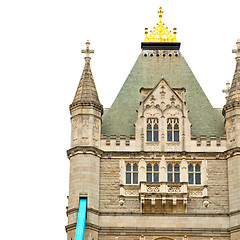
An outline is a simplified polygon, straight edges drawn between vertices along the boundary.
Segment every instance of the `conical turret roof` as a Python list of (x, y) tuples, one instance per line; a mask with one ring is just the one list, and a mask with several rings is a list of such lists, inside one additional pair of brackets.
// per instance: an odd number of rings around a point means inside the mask
[(237, 54), (236, 61), (236, 68), (234, 74), (232, 83), (230, 88), (229, 93), (227, 100), (227, 102), (224, 108), (224, 109), (228, 109), (232, 107), (231, 106), (238, 104), (240, 105), (240, 40), (238, 40), (237, 43), (237, 49), (232, 52)]
[(85, 61), (85, 65), (82, 74), (73, 102), (70, 106), (70, 109), (80, 105), (92, 105), (102, 111), (103, 108), (100, 102), (92, 73), (90, 65), (90, 59), (89, 54), (94, 52), (93, 50), (89, 50), (89, 41), (87, 41), (87, 48), (86, 50), (82, 50), (83, 53), (86, 53)]

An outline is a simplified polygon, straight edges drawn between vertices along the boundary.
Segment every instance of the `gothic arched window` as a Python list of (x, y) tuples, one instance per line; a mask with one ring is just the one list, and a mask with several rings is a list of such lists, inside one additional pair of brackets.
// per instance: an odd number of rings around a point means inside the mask
[(147, 141), (159, 141), (159, 126), (158, 119), (156, 118), (148, 118), (147, 121)]
[(131, 164), (129, 162), (126, 166), (126, 184), (138, 184), (138, 166), (135, 162), (133, 165), (133, 163)]
[(176, 164), (173, 166), (172, 164), (168, 164), (167, 169), (167, 178), (169, 183), (179, 183), (180, 181), (180, 168), (178, 164)]
[(167, 141), (170, 141), (179, 142), (179, 120), (176, 118), (170, 118), (168, 119), (167, 120)]
[(189, 164), (188, 167), (188, 183), (191, 184), (201, 184), (201, 168), (200, 164)]

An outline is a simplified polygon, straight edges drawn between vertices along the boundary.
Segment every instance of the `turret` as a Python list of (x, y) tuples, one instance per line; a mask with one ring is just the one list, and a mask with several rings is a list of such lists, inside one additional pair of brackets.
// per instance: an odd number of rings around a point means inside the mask
[(223, 109), (223, 114), (225, 118), (225, 126), (227, 141), (227, 148), (230, 149), (237, 147), (240, 147), (240, 40), (238, 40), (237, 43), (237, 49), (233, 50), (234, 51), (232, 52), (237, 54), (236, 59), (236, 67), (231, 86), (227, 94), (227, 101)]
[(240, 40), (237, 41), (237, 49), (232, 51), (237, 54), (236, 59), (236, 67), (231, 86), (228, 92), (227, 100), (226, 104), (223, 109), (223, 114), (225, 118), (225, 126), (227, 142), (227, 148), (226, 155), (228, 166), (228, 180), (229, 202), (230, 228), (231, 240), (236, 240), (240, 238), (240, 231), (239, 229), (240, 223), (240, 169)]
[(70, 112), (72, 116), (71, 122), (72, 122), (71, 147), (78, 146), (90, 146), (99, 147), (101, 121), (101, 119), (103, 108), (99, 100), (96, 88), (91, 70), (90, 63), (91, 58), (89, 56), (90, 53), (94, 53), (94, 51), (89, 49), (90, 42), (88, 40), (85, 45), (87, 45), (86, 50), (82, 50), (82, 53), (86, 53), (85, 64), (81, 78), (74, 98), (73, 102), (70, 106)]
[(71, 120), (71, 149), (67, 151), (70, 162), (70, 170), (69, 191), (67, 215), (68, 215), (68, 224), (66, 228), (68, 240), (74, 239), (77, 225), (77, 220), (82, 210), (79, 212), (80, 206), (81, 198), (87, 199), (87, 216), (85, 237), (91, 236), (98, 240), (97, 231), (98, 230), (91, 226), (98, 226), (99, 196), (100, 162), (100, 152), (99, 148), (100, 144), (101, 118), (102, 118), (103, 108), (99, 100), (90, 65), (90, 53), (94, 53), (94, 51), (89, 49), (90, 42), (86, 41), (86, 49), (81, 52), (86, 54), (85, 60), (85, 64), (79, 84), (73, 101), (70, 106)]

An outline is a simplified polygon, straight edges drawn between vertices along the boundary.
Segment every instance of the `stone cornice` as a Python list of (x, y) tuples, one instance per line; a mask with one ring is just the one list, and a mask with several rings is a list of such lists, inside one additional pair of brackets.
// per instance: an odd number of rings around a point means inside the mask
[(103, 158), (116, 158), (127, 157), (131, 158), (152, 157), (153, 153), (155, 156), (155, 158), (159, 155), (158, 157), (163, 155), (167, 156), (170, 155), (175, 154), (179, 155), (175, 158), (183, 157), (188, 158), (194, 155), (201, 157), (209, 156), (212, 157), (218, 157), (219, 161), (219, 155), (226, 155), (230, 153), (240, 152), (240, 148), (236, 148), (228, 150), (224, 152), (172, 152), (153, 152), (135, 151), (137, 152), (129, 151), (104, 151), (95, 147), (91, 146), (78, 146), (68, 149), (67, 151), (67, 155), (69, 159), (73, 156), (77, 155), (78, 154), (90, 154)]
[[(73, 224), (69, 224), (65, 226), (65, 231), (67, 232), (73, 230), (75, 230), (77, 225), (77, 223), (71, 223)], [(101, 228), (97, 225), (89, 223), (86, 223), (85, 228), (88, 229), (93, 229), (99, 231)]]
[(159, 158), (160, 158), (164, 155), (166, 157), (168, 157), (173, 155), (176, 157), (173, 159), (186, 158), (192, 158), (192, 156), (200, 157), (201, 158), (208, 157), (212, 157), (217, 158), (220, 160), (224, 160), (225, 156), (223, 156), (225, 152), (155, 152), (135, 151), (137, 152), (129, 151), (103, 151), (102, 159), (103, 158), (120, 158), (122, 157), (131, 158), (135, 159), (144, 157), (145, 158), (152, 158), (153, 155), (154, 157), (154, 159)]
[[(175, 216), (182, 217), (229, 217), (229, 213), (186, 213), (188, 212), (184, 213), (169, 212), (167, 213), (168, 217), (177, 217)], [(152, 213), (134, 212), (101, 212), (100, 211), (99, 216), (166, 216), (166, 212), (160, 213)]]
[(227, 103), (223, 108), (222, 113), (225, 118), (226, 112), (228, 112), (236, 109), (240, 109), (240, 101), (238, 101), (234, 100), (234, 101)]
[(76, 228), (77, 223), (71, 223), (73, 224), (69, 224), (65, 226), (65, 231), (67, 232), (71, 230), (75, 230)]
[(234, 155), (240, 155), (240, 147), (237, 147), (229, 149), (224, 152), (226, 156), (227, 160), (230, 156), (231, 157)]
[(234, 210), (236, 211), (231, 211), (230, 214), (230, 216), (240, 215), (240, 210)]
[(67, 209), (66, 213), (67, 217), (70, 213), (71, 214), (78, 212), (78, 208), (72, 208), (68, 210)]
[(69, 107), (71, 113), (75, 108), (83, 107), (87, 107), (85, 106), (89, 107), (89, 106), (94, 108), (96, 110), (102, 113), (101, 114), (102, 116), (103, 112), (103, 105), (101, 105), (101, 104), (94, 101), (75, 101), (77, 102), (73, 102)]
[[(67, 217), (70, 213), (71, 214), (78, 212), (79, 208), (72, 208), (68, 210), (67, 209), (66, 213)], [(94, 214), (99, 215), (99, 211), (95, 209), (91, 208), (87, 208), (87, 212), (93, 213)]]
[(95, 147), (91, 146), (77, 146), (72, 148), (68, 150), (67, 151), (67, 155), (69, 159), (74, 156), (78, 154), (90, 154), (94, 155), (98, 157), (101, 157), (103, 153), (103, 151)]
[(101, 235), (102, 237), (106, 234), (112, 233), (116, 234), (117, 233), (119, 234), (125, 232), (129, 236), (138, 234), (139, 235), (152, 236), (152, 235), (154, 231), (154, 235), (165, 234), (169, 235), (169, 233), (177, 235), (182, 234), (180, 235), (188, 234), (186, 235), (195, 237), (198, 236), (202, 237), (202, 233), (204, 236), (208, 236), (210, 238), (214, 233), (214, 237), (220, 237), (220, 239), (222, 239), (221, 237), (229, 237), (229, 229), (227, 228), (179, 228), (175, 227), (169, 228), (165, 228), (161, 227), (157, 228), (151, 228), (145, 227), (147, 228), (137, 227), (136, 228), (130, 227), (123, 227), (125, 228), (119, 227), (100, 227)]
[(239, 232), (240, 230), (240, 225), (237, 225), (229, 228), (230, 233), (237, 232)]

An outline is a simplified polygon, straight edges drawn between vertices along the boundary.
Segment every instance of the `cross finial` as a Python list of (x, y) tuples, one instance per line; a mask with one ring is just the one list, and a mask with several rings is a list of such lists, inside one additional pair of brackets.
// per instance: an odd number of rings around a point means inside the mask
[(173, 29), (173, 35), (168, 29), (168, 27), (163, 26), (165, 25), (162, 21), (162, 16), (163, 12), (161, 7), (160, 7), (158, 12), (159, 14), (159, 16), (160, 22), (156, 24), (158, 25), (155, 27), (154, 27), (152, 31), (151, 30), (148, 36), (148, 28), (145, 28), (145, 38), (144, 42), (177, 42), (176, 35), (176, 28)]
[(237, 49), (232, 50), (232, 53), (236, 53), (237, 57), (236, 55), (236, 59), (240, 59), (240, 39), (238, 39), (236, 43), (237, 45)]
[(158, 13), (159, 13), (160, 23), (162, 23), (162, 14), (165, 12), (162, 11), (162, 7), (160, 7)]
[(226, 94), (226, 98), (225, 96), (226, 102), (230, 91), (230, 83), (228, 80), (226, 84), (226, 89), (223, 89), (222, 92)]
[(82, 50), (81, 52), (86, 54), (85, 60), (90, 60), (91, 59), (89, 55), (92, 53), (94, 53), (94, 50), (90, 50), (89, 48), (90, 44), (90, 42), (88, 39), (86, 42), (86, 50)]

